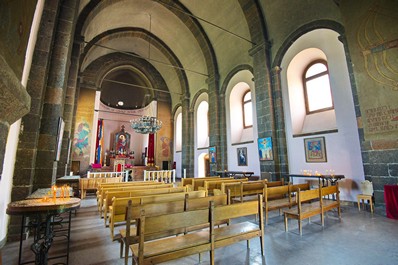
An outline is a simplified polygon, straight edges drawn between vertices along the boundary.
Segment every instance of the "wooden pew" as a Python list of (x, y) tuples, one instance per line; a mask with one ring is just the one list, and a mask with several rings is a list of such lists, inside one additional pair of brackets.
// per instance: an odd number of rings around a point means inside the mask
[(252, 200), (256, 200), (258, 194), (263, 194), (261, 195), (265, 196), (265, 192), (264, 190), (266, 186), (267, 180), (260, 180), (258, 181), (236, 182), (227, 183), (222, 183), (221, 188), (221, 192), (223, 193), (227, 193), (227, 190), (230, 190), (230, 198), (231, 202), (235, 201), (236, 202), (240, 202)]
[[(321, 193), (320, 189), (317, 189), (302, 191), (298, 188), (297, 195), (297, 206), (288, 210), (285, 210), (284, 213), (285, 231), (288, 231), (288, 218), (296, 219), (298, 221), (299, 231), (300, 235), (302, 235), (302, 220), (306, 219), (310, 219), (310, 217), (317, 215), (321, 215), (321, 220), (323, 220), (323, 215), (321, 203)], [(323, 227), (323, 222), (322, 225)]]
[(100, 183), (108, 182), (106, 183), (115, 182), (122, 182), (124, 178), (125, 177), (119, 176), (121, 177), (103, 178), (81, 178), (79, 181), (79, 185), (81, 197), (81, 199), (84, 199), (86, 196), (87, 190), (93, 190), (97, 191), (97, 189)]
[[(198, 179), (196, 178), (182, 178), (181, 181), (182, 186), (191, 185), (193, 186), (193, 183), (194, 179)], [(214, 176), (216, 177), (210, 177), (200, 178), (203, 179), (209, 180), (214, 179), (220, 179), (220, 177), (218, 176)]]
[[(325, 213), (332, 210), (333, 209), (337, 209), (338, 216), (340, 221), (341, 221), (341, 215), (340, 198), (339, 194), (340, 194), (338, 182), (337, 181), (335, 186), (330, 186), (322, 187), (321, 192), (321, 202), (322, 212)], [(322, 224), (324, 224), (324, 220), (322, 220)], [(324, 218), (325, 214), (322, 217)], [(332, 198), (329, 197), (332, 196)]]
[(218, 178), (210, 177), (212, 178), (208, 177), (210, 178), (194, 178), (192, 181), (192, 186), (193, 190), (199, 190), (199, 187), (204, 187), (204, 182), (207, 181), (215, 180), (216, 181), (221, 179), (230, 180), (235, 180), (232, 178), (222, 178), (216, 177)]
[[(262, 255), (264, 255), (264, 230), (262, 196), (259, 194), (259, 199), (254, 201), (215, 207), (213, 202), (210, 203), (210, 207), (205, 209), (199, 209), (156, 216), (146, 216), (145, 211), (141, 211), (139, 218), (137, 218), (137, 243), (130, 245), (133, 255), (133, 260), (139, 264), (155, 264), (176, 259), (194, 254), (210, 251), (210, 264), (214, 265), (214, 249), (227, 246), (243, 240), (259, 237)], [(167, 231), (182, 229), (193, 226), (205, 226), (206, 224), (210, 229), (196, 231), (176, 237), (169, 237), (151, 241), (146, 241), (146, 236)], [(221, 220), (232, 219), (239, 219), (245, 216), (256, 216), (257, 214), (260, 218), (258, 225), (248, 221), (237, 223), (227, 226), (216, 228), (215, 223)], [(126, 238), (130, 238), (129, 231), (129, 227), (132, 215), (128, 214), (126, 229), (127, 233)], [(130, 203), (128, 213), (132, 212)]]
[(292, 185), (287, 185), (270, 187), (266, 184), (264, 200), (265, 214), (265, 220), (266, 224), (268, 224), (268, 220), (269, 212), (275, 210), (280, 210), (287, 207), (290, 208), (292, 205), (292, 200), (291, 196), (290, 187)]
[[(236, 180), (232, 178), (219, 178), (221, 179), (213, 180), (205, 180), (204, 183), (203, 187), (198, 187), (199, 190), (202, 189), (206, 190), (209, 195), (213, 195), (214, 194), (213, 191), (215, 189), (221, 190), (221, 187), (222, 183), (235, 182), (236, 182)], [(246, 182), (249, 180), (246, 178), (244, 179), (239, 179), (239, 182)]]
[(103, 206), (105, 202), (107, 192), (115, 192), (119, 191), (136, 190), (152, 189), (165, 188), (172, 188), (174, 184), (156, 183), (152, 183), (147, 185), (146, 184), (142, 185), (122, 185), (118, 187), (112, 187), (114, 186), (108, 187), (103, 187), (97, 194), (97, 202), (99, 211), (102, 217)]
[[(173, 201), (169, 202), (154, 203), (135, 206), (135, 208), (132, 202), (133, 206), (130, 213), (131, 219), (138, 219), (142, 210), (145, 210), (146, 217), (151, 216), (174, 213), (178, 212), (195, 210), (200, 209), (205, 209), (209, 207), (209, 202), (212, 200), (215, 206), (227, 204), (227, 195), (223, 195), (207, 197), (199, 197), (195, 198), (186, 193), (184, 200)], [(122, 250), (124, 247), (125, 258), (125, 262), (127, 265), (127, 258), (129, 254), (129, 244), (138, 243), (137, 230), (135, 226), (130, 226), (130, 230), (129, 233), (130, 237), (126, 245), (126, 228), (120, 229), (121, 243), (121, 251), (120, 255), (122, 258)], [(206, 224), (198, 226), (185, 227), (181, 229), (171, 230), (146, 236), (146, 240), (152, 240), (164, 237), (176, 235), (206, 228), (210, 225), (207, 222)], [(227, 223), (226, 219), (215, 224), (218, 225)], [(192, 191), (196, 193), (201, 191)], [(181, 208), (181, 203), (184, 206)]]
[[(109, 226), (112, 240), (115, 238), (114, 229), (117, 224), (123, 224), (126, 220), (126, 207), (129, 201), (131, 201), (133, 207), (140, 207), (143, 205), (161, 203), (175, 201), (184, 201), (187, 195), (190, 198), (201, 198), (206, 197), (206, 193), (203, 191), (192, 191), (188, 192), (183, 192), (163, 194), (150, 195), (131, 197), (118, 198), (114, 198), (112, 203), (112, 207), (109, 214)], [(170, 208), (175, 210), (175, 207)], [(123, 233), (122, 237), (125, 235)], [(162, 210), (168, 210), (164, 209)]]
[(96, 192), (97, 197), (97, 201), (98, 207), (100, 203), (100, 199), (103, 198), (103, 194), (102, 190), (104, 189), (111, 188), (123, 187), (132, 186), (139, 186), (154, 185), (158, 185), (163, 184), (158, 182), (152, 181), (134, 181), (132, 182), (128, 182), (108, 183), (100, 183), (97, 189), (97, 194)]
[(103, 212), (102, 216), (104, 217), (105, 226), (107, 226), (107, 223), (109, 208), (112, 204), (112, 199), (114, 198), (133, 197), (147, 195), (161, 194), (172, 193), (181, 192), (185, 192), (187, 191), (185, 187), (177, 187), (175, 188), (158, 188), (150, 189), (132, 190), (118, 191), (114, 191), (106, 192), (105, 195), (103, 208)]

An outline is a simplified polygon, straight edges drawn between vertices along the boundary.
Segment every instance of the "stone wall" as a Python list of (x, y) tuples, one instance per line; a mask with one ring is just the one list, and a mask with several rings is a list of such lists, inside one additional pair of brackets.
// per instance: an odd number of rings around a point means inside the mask
[(356, 84), (359, 102), (359, 107), (356, 111), (362, 149), (365, 178), (371, 180), (374, 186), (376, 203), (384, 203), (384, 184), (398, 184), (398, 59), (398, 11), (397, 1), (390, 1), (386, 0), (380, 1), (366, 0), (359, 5), (351, 1), (341, 1), (341, 7), (349, 49), (353, 65), (353, 75)]

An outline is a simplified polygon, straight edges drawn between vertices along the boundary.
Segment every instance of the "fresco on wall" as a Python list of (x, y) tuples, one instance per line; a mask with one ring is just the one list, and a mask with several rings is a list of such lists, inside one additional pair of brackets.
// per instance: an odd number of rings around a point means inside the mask
[(397, 59), (398, 55), (398, 37), (396, 33), (398, 29), (398, 18), (396, 15), (398, 8), (386, 9), (386, 5), (382, 5), (377, 1), (366, 10), (366, 11), (360, 19), (359, 27), (357, 31), (356, 39), (360, 49), (360, 55), (363, 65), (353, 66), (358, 69), (362, 68), (364, 75), (360, 75), (357, 79), (358, 83), (358, 93), (362, 108), (361, 111), (363, 118), (363, 125), (367, 139), (390, 138), (395, 138), (398, 132), (398, 63)]
[(80, 157), (84, 157), (84, 155), (89, 153), (89, 143), (90, 125), (85, 121), (78, 124), (77, 130), (75, 133), (73, 141), (73, 155), (76, 156)]
[(171, 164), (172, 154), (172, 142), (173, 144), (172, 135), (172, 123), (170, 122), (171, 118), (171, 114), (169, 106), (163, 102), (158, 102), (158, 119), (162, 121), (162, 128), (158, 132), (156, 136), (155, 159), (156, 164), (162, 169), (163, 161), (167, 161)]

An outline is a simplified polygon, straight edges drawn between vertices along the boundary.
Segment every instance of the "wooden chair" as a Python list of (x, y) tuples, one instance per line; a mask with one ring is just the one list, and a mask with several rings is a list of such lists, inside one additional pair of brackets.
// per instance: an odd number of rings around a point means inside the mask
[(371, 211), (372, 215), (374, 211), (373, 208), (373, 186), (372, 182), (371, 182), (367, 180), (361, 182), (361, 194), (358, 194), (357, 197), (358, 210), (360, 211), (360, 205), (362, 200), (363, 206), (364, 210), (365, 208), (365, 201), (368, 201), (370, 206)]

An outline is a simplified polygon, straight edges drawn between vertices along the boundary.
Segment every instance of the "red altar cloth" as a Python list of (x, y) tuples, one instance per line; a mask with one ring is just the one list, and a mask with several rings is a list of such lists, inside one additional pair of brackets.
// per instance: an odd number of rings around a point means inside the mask
[(388, 218), (397, 219), (398, 221), (398, 185), (384, 185), (384, 196), (386, 207), (386, 214)]

